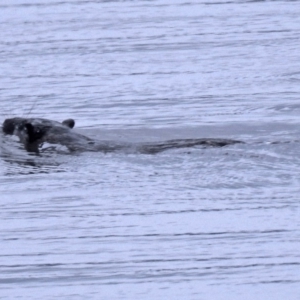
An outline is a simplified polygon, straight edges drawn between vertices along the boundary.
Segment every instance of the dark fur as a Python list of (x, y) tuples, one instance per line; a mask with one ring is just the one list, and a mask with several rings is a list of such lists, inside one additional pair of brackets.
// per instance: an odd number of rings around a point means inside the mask
[[(67, 119), (61, 123), (47, 119), (33, 118), (11, 118), (4, 121), (2, 129), (5, 134), (18, 136), (28, 151), (38, 152), (41, 145), (45, 142), (52, 144), (60, 144), (65, 146), (71, 151), (96, 151), (109, 152), (124, 149), (130, 149), (134, 146), (131, 144), (120, 144), (111, 142), (97, 141), (83, 135), (77, 133), (72, 130), (75, 124), (74, 119)], [(180, 140), (171, 140), (163, 142), (151, 143), (146, 143), (139, 145), (135, 145), (134, 148), (141, 153), (153, 154), (170, 149), (194, 147), (194, 146), (215, 147), (221, 147), (238, 143), (242, 143), (241, 141), (225, 139), (182, 139)]]

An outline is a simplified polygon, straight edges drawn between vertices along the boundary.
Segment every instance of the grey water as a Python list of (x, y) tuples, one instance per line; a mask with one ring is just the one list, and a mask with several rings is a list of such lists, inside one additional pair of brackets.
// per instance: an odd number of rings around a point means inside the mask
[(296, 1), (199, 0), (149, 1), (11, 0), (0, 2), (0, 121), (17, 116), (41, 117), (59, 121), (74, 117), (77, 132), (99, 139), (135, 143), (191, 138), (227, 138), (246, 142), (221, 148), (206, 148), (200, 147), (173, 149), (153, 155), (137, 153), (83, 153), (69, 154), (59, 151), (39, 155), (27, 153), (16, 138), (0, 134), (0, 299), (300, 299), (300, 223), (299, 219), (300, 199), (300, 130), (299, 125), (300, 103), (300, 3)]

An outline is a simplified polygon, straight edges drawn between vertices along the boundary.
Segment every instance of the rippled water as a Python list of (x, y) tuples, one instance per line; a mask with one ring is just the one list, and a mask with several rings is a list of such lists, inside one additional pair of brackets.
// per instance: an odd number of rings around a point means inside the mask
[(222, 148), (203, 148), (175, 149), (154, 155), (134, 153), (88, 153), (68, 154), (57, 152), (38, 155), (26, 153), (17, 139), (1, 135), (0, 176), (0, 220), (1, 232), (0, 263), (0, 298), (9, 299), (181, 299), (298, 299), (300, 294), (299, 252), (300, 130), (298, 124), (300, 105), (299, 3), (295, 1), (104, 1), (14, 1), (1, 2), (0, 77), (0, 119), (15, 116), (43, 117), (60, 121), (71, 117), (75, 119), (78, 132), (99, 139), (137, 143), (188, 138), (231, 138), (247, 142)]

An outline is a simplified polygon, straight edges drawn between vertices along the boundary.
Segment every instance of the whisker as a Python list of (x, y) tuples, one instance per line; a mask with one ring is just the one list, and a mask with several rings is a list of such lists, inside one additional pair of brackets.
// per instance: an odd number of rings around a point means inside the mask
[(34, 108), (36, 104), (38, 99), (36, 99), (33, 103), (29, 111), (26, 116), (26, 118), (30, 115)]

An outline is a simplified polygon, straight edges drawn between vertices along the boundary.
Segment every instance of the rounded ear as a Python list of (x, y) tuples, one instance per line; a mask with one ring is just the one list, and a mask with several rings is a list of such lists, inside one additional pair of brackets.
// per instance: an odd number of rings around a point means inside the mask
[(67, 119), (62, 122), (63, 125), (72, 129), (75, 125), (75, 123), (74, 119)]

